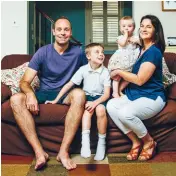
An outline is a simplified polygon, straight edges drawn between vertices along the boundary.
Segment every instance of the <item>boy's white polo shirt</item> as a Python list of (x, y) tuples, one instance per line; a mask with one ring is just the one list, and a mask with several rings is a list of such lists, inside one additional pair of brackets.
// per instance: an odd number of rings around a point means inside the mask
[(85, 91), (86, 95), (96, 96), (97, 95), (103, 95), (105, 86), (110, 87), (111, 85), (110, 75), (108, 69), (102, 65), (102, 66), (95, 70), (92, 69), (89, 63), (88, 64), (81, 67), (79, 69), (73, 76), (71, 79), (72, 82), (77, 85), (80, 85), (82, 82), (83, 80), (83, 90)]

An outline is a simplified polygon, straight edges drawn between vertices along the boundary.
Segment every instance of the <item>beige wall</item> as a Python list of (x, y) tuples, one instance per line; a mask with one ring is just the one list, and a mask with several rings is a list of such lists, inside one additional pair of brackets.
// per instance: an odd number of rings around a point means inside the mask
[(162, 9), (161, 1), (134, 1), (133, 4), (133, 16), (136, 23), (136, 32), (139, 27), (140, 20), (142, 16), (149, 14), (156, 15), (160, 20), (163, 26), (165, 37), (165, 38), (170, 37), (176, 37), (176, 11), (174, 12), (163, 12)]
[[(28, 45), (27, 44), (27, 22), (28, 24), (27, 17), (27, 1), (3, 1), (1, 4), (1, 58), (6, 55), (9, 54), (26, 54)], [(162, 9), (161, 5), (161, 1), (133, 1), (133, 16), (135, 20), (136, 24), (136, 29), (138, 29), (140, 20), (143, 15), (150, 14), (156, 15), (161, 21), (163, 25), (165, 36), (166, 37), (176, 37), (176, 23), (174, 23), (176, 18), (176, 12), (163, 12)], [(15, 20), (15, 25), (14, 23)]]
[(3, 1), (1, 4), (1, 58), (6, 55), (11, 54), (27, 54), (27, 1)]

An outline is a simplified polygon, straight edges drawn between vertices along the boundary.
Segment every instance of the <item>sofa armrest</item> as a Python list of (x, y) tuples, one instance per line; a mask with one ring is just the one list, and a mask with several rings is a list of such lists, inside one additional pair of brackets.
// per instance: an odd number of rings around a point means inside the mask
[(12, 94), (12, 93), (9, 87), (6, 85), (2, 83), (1, 84), (1, 104), (7, 100), (8, 99), (9, 99)]

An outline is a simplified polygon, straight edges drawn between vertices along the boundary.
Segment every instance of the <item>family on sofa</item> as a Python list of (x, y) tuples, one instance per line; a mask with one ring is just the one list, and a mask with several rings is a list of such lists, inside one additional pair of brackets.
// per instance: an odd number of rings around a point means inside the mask
[[(165, 45), (163, 30), (162, 26), (158, 18), (152, 15), (147, 15), (141, 18), (139, 34), (140, 40), (132, 36), (135, 25), (133, 20), (129, 17), (121, 19), (120, 26), (122, 35), (117, 40), (120, 49), (114, 54), (110, 60), (110, 64), (113, 65), (109, 72), (103, 65), (104, 59), (104, 49), (102, 45), (97, 43), (93, 43), (86, 46), (86, 54), (76, 45), (70, 42), (70, 38), (72, 34), (72, 30), (70, 21), (64, 17), (57, 19), (53, 26), (53, 34), (55, 38), (54, 44), (50, 44), (42, 47), (35, 53), (28, 66), (20, 82), (20, 86), (21, 92), (15, 94), (10, 98), (10, 102), (15, 119), (21, 130), (34, 151), (36, 158), (35, 170), (43, 168), (50, 156), (45, 151), (38, 138), (33, 117), (37, 115), (40, 111), (38, 104), (50, 103), (51, 104), (64, 104), (69, 105), (69, 109), (66, 115), (64, 134), (59, 152), (56, 159), (62, 162), (63, 166), (68, 170), (76, 168), (76, 164), (71, 159), (69, 155), (69, 148), (74, 138), (80, 123), (82, 119), (82, 141), (81, 156), (85, 157), (90, 157), (91, 153), (90, 148), (90, 137), (91, 118), (95, 110), (97, 118), (98, 141), (95, 160), (101, 160), (105, 158), (106, 144), (106, 138), (107, 118), (105, 107), (107, 107), (107, 111), (117, 127), (131, 140), (132, 144), (131, 150), (127, 155), (127, 160), (140, 160), (145, 161), (150, 159), (155, 155), (157, 144), (150, 134), (142, 121), (151, 118), (160, 112), (164, 107), (166, 103), (166, 98), (164, 90), (162, 74), (162, 61)], [(133, 55), (132, 69), (128, 71), (129, 65), (125, 67), (121, 61), (121, 68), (118, 64), (122, 58), (129, 58), (127, 57)], [(30, 85), (38, 73), (40, 78), (40, 88), (35, 92)], [(113, 99), (110, 94), (110, 76), (113, 80)], [(83, 80), (83, 89), (74, 86), (79, 86)], [(140, 44), (139, 49), (136, 44)]]

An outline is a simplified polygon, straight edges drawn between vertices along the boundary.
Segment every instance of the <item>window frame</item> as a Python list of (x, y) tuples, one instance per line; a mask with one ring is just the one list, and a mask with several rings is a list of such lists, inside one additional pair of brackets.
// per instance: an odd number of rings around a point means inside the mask
[[(92, 42), (93, 41), (92, 30), (92, 1), (86, 1), (85, 4), (85, 43), (86, 45)], [(103, 17), (104, 21), (106, 21), (106, 23), (103, 23), (104, 31), (104, 43), (101, 44), (103, 44), (106, 51), (113, 51), (117, 49), (117, 44), (107, 43), (107, 12), (107, 1), (103, 1), (103, 8), (104, 12)], [(123, 12), (123, 1), (118, 1), (119, 5), (118, 3), (118, 19), (120, 19), (123, 15), (122, 16)], [(120, 34), (118, 30), (118, 35)], [(108, 15), (111, 16), (115, 16), (113, 15)]]

